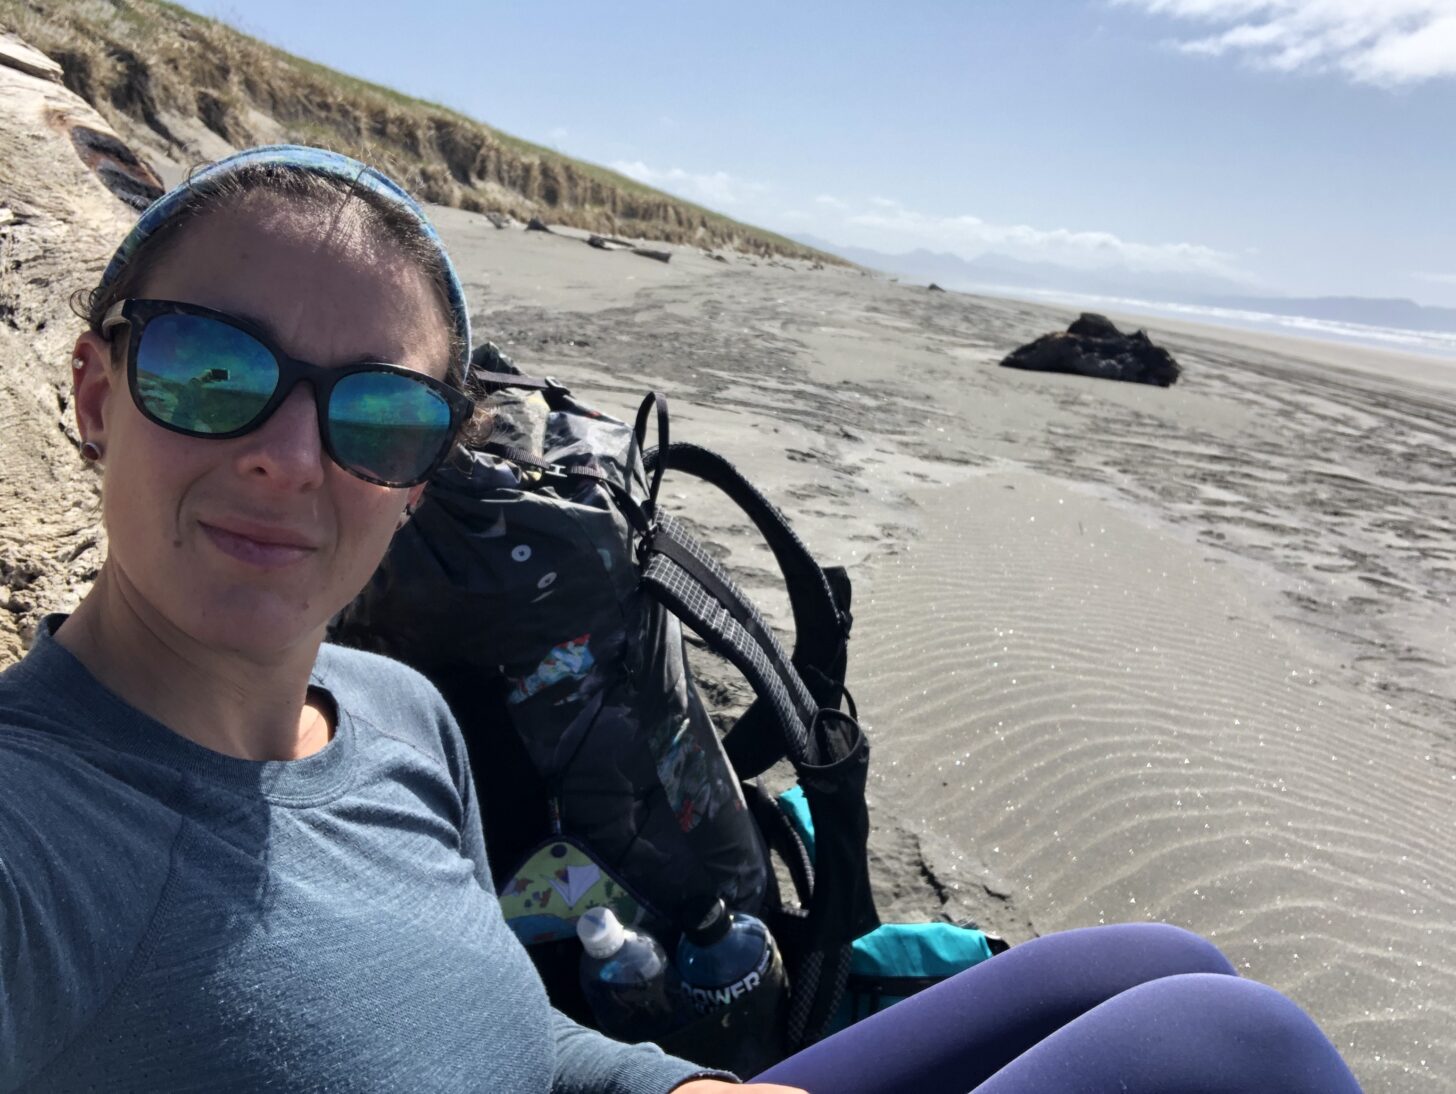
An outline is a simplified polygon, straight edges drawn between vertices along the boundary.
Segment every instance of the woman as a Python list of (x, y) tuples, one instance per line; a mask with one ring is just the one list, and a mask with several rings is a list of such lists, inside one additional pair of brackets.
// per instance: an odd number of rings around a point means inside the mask
[[(644, 1046), (619, 1045), (556, 1014), (494, 900), (474, 791), (459, 731), (437, 693), (416, 674), (388, 660), (322, 644), (327, 620), (360, 590), (473, 410), (463, 392), (471, 333), (458, 278), (418, 205), (386, 177), (340, 155), (288, 146), (249, 150), (204, 170), (147, 211), (103, 274), (74, 353), (74, 404), (83, 457), (101, 466), (109, 554), (93, 589), (70, 617), (49, 616), (26, 660), (0, 676), (0, 1090), (422, 1090), (712, 1094), (734, 1081)], [(1179, 1072), (1158, 1069), (1146, 1035), (1170, 1014), (1216, 1015), (1210, 1026), (1166, 1039), (1176, 1057), (1199, 1045), (1212, 1065), (1242, 1052), (1265, 1082), (1196, 1089), (1276, 1089), (1292, 1060), (1307, 1090), (1356, 1090), (1335, 1053), (1292, 1003), (1238, 979), (1212, 946), (1167, 927), (1075, 932), (1029, 944), (782, 1064), (749, 1090), (882, 1090), (1183, 1090)]]

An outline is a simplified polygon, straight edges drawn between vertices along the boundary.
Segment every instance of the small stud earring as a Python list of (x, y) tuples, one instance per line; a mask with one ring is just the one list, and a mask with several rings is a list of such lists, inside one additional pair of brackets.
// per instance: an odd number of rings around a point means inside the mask
[(73, 369), (78, 371), (84, 369), (85, 363), (83, 359), (79, 357), (73, 357), (71, 364), (72, 364)]
[(90, 441), (85, 441), (80, 446), (80, 455), (83, 460), (90, 463), (100, 460), (102, 453), (101, 447), (94, 442)]

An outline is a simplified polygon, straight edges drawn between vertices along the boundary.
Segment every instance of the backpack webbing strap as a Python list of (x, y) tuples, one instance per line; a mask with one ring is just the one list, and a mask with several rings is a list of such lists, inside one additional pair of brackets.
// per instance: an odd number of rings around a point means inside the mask
[[(666, 397), (661, 392), (653, 391), (648, 394), (640, 405), (635, 422), (633, 434), (638, 452), (644, 452), (649, 413), (655, 410), (659, 449), (667, 447), (669, 436), (669, 420)], [(665, 467), (659, 462), (655, 466), (649, 465), (644, 457), (644, 470), (651, 476), (645, 509), (650, 515), (655, 512), (658, 494)]]
[[(694, 553), (695, 541), (681, 541), (669, 531), (653, 538), (651, 550), (659, 552), (678, 566), (719, 606), (727, 612), (732, 618), (765, 653), (769, 666), (778, 670), (784, 660), (781, 647), (775, 650), (778, 640), (756, 609), (736, 587), (729, 577), (715, 566), (709, 566), (703, 552)], [(796, 705), (800, 719), (811, 718), (814, 708), (811, 696), (799, 696)], [(796, 698), (791, 690), (790, 699)]]
[(795, 763), (818, 763), (821, 755), (807, 728), (818, 705), (793, 668), (787, 653), (754, 607), (719, 564), (670, 515), (661, 514), (654, 532), (643, 543), (642, 585), (693, 630), (715, 651), (740, 670), (760, 697), (767, 699), (778, 720), (783, 748)]
[[(753, 521), (775, 556), (787, 584), (796, 631), (795, 655), (818, 640), (833, 646), (841, 645), (851, 621), (839, 608), (828, 578), (780, 511), (725, 458), (709, 449), (686, 443), (674, 443), (646, 451), (643, 464), (650, 473), (660, 467), (693, 475), (721, 489)], [(813, 658), (820, 663), (832, 661), (832, 654)]]
[(563, 386), (557, 381), (549, 377), (543, 379), (508, 373), (483, 370), (472, 370), (470, 383), (482, 386), (518, 388), (546, 391)]
[(628, 490), (610, 476), (587, 466), (565, 465), (552, 463), (519, 448), (496, 442), (489, 442), (477, 446), (476, 450), (539, 473), (546, 479), (582, 479), (597, 483), (612, 494), (634, 529), (644, 533), (650, 525), (650, 519)]
[(540, 473), (547, 478), (566, 478), (571, 477), (589, 479), (610, 487), (617, 485), (607, 474), (586, 466), (572, 466), (549, 462), (523, 449), (497, 442), (488, 442), (477, 446), (477, 450)]
[(780, 909), (792, 907), (796, 904), (807, 912), (811, 902), (815, 881), (813, 860), (800, 832), (773, 797), (758, 782), (744, 782), (742, 786), (746, 802), (771, 853), (777, 854), (787, 870), (793, 889), (793, 902), (784, 899), (790, 895), (778, 890)]
[[(780, 511), (725, 458), (698, 445), (675, 443), (645, 452), (643, 465), (655, 476), (665, 468), (690, 474), (720, 489), (751, 519), (774, 554), (785, 582), (794, 621), (795, 640), (791, 663), (815, 700), (815, 707), (840, 705), (851, 623), (849, 579), (841, 568), (821, 569)], [(786, 755), (777, 715), (761, 701), (756, 701), (728, 733), (723, 745), (740, 779), (756, 777)]]
[[(855, 720), (838, 710), (820, 709), (810, 728), (823, 761), (795, 766), (813, 820), (815, 881), (805, 933), (806, 957), (803, 962), (813, 985), (791, 1000), (790, 1033), (800, 1038), (797, 1048), (822, 1038), (832, 1020), (847, 983), (850, 946), (853, 940), (879, 926), (869, 875), (867, 848), (869, 822), (865, 793), (870, 745)], [(822, 955), (816, 963), (810, 960), (815, 954)]]
[(480, 386), (522, 388), (549, 392), (556, 391), (565, 392), (567, 388), (554, 378), (534, 378), (523, 373), (513, 360), (491, 341), (483, 341), (472, 350), (471, 359), (470, 384)]
[(847, 943), (830, 951), (815, 951), (805, 956), (792, 975), (789, 1012), (787, 1023), (787, 1045), (790, 1055), (820, 1040), (825, 1036), (846, 991), (853, 954), (852, 945)]

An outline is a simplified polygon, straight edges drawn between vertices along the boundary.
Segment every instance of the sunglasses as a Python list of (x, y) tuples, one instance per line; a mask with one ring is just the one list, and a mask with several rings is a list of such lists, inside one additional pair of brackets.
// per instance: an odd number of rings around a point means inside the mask
[(336, 464), (363, 480), (390, 487), (409, 487), (425, 481), (449, 453), (456, 434), (473, 409), (473, 402), (459, 390), (417, 371), (378, 361), (327, 368), (290, 358), (248, 322), (198, 305), (158, 300), (125, 299), (110, 307), (100, 327), (105, 338), (120, 324), (128, 325), (127, 376), (132, 399), (145, 417), (161, 427), (187, 436), (223, 439), (241, 436), (261, 426), (301, 380), (313, 385), (322, 445)]

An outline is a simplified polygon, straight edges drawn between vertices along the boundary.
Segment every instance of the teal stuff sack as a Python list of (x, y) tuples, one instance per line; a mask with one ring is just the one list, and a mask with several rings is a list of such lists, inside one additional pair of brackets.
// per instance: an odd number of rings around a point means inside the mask
[[(849, 979), (844, 999), (829, 1026), (830, 1033), (846, 1027), (906, 998), (1008, 949), (1007, 942), (973, 927), (938, 922), (918, 924), (887, 923), (853, 941)], [(776, 802), (798, 834), (812, 863), (814, 857), (815, 835), (812, 818), (803, 791), (797, 785), (779, 796)]]
[(893, 923), (883, 925), (853, 942), (851, 964), (845, 997), (830, 1028), (838, 1030), (859, 1021), (899, 1001), (992, 957), (1006, 946), (1002, 940), (989, 937), (979, 929), (940, 922), (917, 924)]

